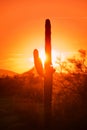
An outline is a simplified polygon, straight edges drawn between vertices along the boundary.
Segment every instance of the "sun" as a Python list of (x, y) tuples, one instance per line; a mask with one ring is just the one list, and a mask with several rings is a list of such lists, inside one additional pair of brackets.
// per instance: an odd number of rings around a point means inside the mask
[[(52, 49), (52, 65), (54, 69), (55, 67), (55, 69), (59, 67), (61, 63), (68, 61), (67, 60), (67, 56), (68, 58), (70, 54), (67, 52), (62, 52), (58, 50), (54, 49)], [(43, 66), (44, 68), (44, 64), (46, 59), (45, 53), (45, 50), (41, 48), (38, 49), (39, 53), (39, 56), (41, 60)], [(34, 66), (34, 61), (33, 57), (30, 57), (28, 61), (29, 62), (30, 61), (32, 67), (32, 63)], [(59, 64), (59, 62), (60, 62), (60, 63)]]
[(42, 62), (43, 66), (44, 66), (44, 65), (46, 58), (44, 50), (40, 50), (39, 56)]
[[(57, 52), (56, 50), (52, 50), (52, 64), (55, 68), (56, 65), (57, 55), (58, 57)], [(39, 56), (41, 59), (43, 65), (43, 67), (46, 59), (45, 52), (43, 49), (42, 50), (41, 48), (39, 55)]]

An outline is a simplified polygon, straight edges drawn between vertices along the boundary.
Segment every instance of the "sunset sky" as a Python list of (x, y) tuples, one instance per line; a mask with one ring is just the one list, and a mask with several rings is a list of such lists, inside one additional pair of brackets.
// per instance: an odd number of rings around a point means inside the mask
[(86, 49), (87, 51), (87, 0), (0, 0), (0, 69), (6, 69), (14, 71), (20, 73), (26, 71), (33, 66), (33, 62), (31, 58), (33, 55), (33, 51), (35, 48), (40, 49), (38, 50), (44, 49), (44, 41), (45, 37), (44, 33), (45, 31), (44, 27), (45, 23), (45, 19), (48, 18), (51, 20), (52, 32), (52, 45), (53, 49), (59, 52), (73, 52), (78, 50), (79, 49)]

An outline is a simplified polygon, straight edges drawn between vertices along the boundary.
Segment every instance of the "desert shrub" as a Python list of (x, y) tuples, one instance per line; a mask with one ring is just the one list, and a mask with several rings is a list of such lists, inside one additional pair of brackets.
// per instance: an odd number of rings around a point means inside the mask
[[(79, 128), (79, 123), (82, 124), (82, 122), (85, 126), (87, 122), (86, 117), (87, 119), (87, 110), (86, 112), (87, 108), (87, 83), (86, 78), (87, 80), (87, 75), (85, 74), (73, 74), (67, 73), (69, 74), (56, 74), (56, 78), (54, 75), (54, 82), (53, 105), (53, 110), (54, 120), (57, 124), (60, 121), (66, 125), (70, 125), (69, 124), (73, 125), (77, 125)], [(84, 120), (85, 118), (85, 122)]]

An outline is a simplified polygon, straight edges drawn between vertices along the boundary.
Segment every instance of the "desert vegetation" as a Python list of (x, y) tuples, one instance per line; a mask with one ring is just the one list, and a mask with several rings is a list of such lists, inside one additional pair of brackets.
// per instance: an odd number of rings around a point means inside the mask
[[(87, 72), (86, 59), (87, 55), (85, 50), (79, 50), (79, 56), (77, 59), (76, 57), (67, 59), (67, 60), (66, 64), (60, 63), (62, 68), (60, 72), (55, 72), (53, 76), (53, 85), (52, 106), (52, 119), (51, 128), (53, 129), (66, 130), (64, 129), (75, 130), (80, 129), (82, 130), (86, 128), (87, 128)], [(43, 99), (43, 86), (44, 82), (42, 81), (45, 80), (38, 75), (35, 75), (34, 71), (30, 71), (26, 73), (28, 74), (16, 75), (14, 77), (6, 76), (0, 77), (0, 129), (12, 130), (33, 129), (44, 129), (44, 118)], [(71, 64), (73, 67), (73, 69), (71, 69)], [(67, 73), (64, 73), (65, 69)]]

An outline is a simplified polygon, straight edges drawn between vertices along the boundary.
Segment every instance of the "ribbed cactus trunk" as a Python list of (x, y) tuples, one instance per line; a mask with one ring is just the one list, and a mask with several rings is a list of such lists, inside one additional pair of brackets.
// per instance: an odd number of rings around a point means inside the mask
[(52, 83), (53, 79), (52, 81), (53, 78), (52, 65), (51, 50), (51, 26), (50, 21), (48, 18), (45, 23), (45, 53), (46, 57), (45, 66), (45, 70), (44, 85), (44, 107), (45, 121), (45, 125), (46, 127), (50, 125), (51, 121), (50, 123), (51, 120), (52, 108)]

